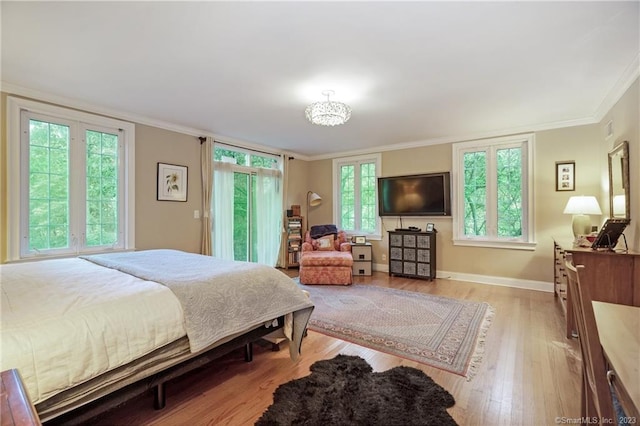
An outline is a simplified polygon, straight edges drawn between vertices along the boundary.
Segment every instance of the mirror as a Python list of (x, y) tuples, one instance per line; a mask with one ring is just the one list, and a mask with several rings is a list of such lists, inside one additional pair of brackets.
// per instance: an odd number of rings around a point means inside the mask
[(615, 147), (608, 155), (609, 181), (609, 195), (610, 217), (630, 219), (630, 203), (629, 197), (630, 193), (629, 170), (629, 148), (628, 141), (624, 141)]

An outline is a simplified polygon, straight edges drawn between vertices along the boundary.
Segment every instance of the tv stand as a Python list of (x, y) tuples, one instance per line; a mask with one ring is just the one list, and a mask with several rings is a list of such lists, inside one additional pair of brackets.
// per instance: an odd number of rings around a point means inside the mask
[(406, 229), (402, 230), (389, 231), (389, 276), (400, 275), (415, 278), (432, 280), (436, 278), (436, 231), (430, 232), (420, 232), (420, 230), (411, 230)]

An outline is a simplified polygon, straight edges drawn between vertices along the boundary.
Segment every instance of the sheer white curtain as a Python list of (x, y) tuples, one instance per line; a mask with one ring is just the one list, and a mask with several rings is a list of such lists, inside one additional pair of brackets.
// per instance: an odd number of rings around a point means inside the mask
[(282, 192), (280, 213), (281, 217), (280, 235), (281, 235), (278, 261), (277, 266), (284, 268), (287, 264), (286, 260), (288, 255), (286, 236), (286, 230), (284, 226), (283, 219), (284, 213), (287, 209), (287, 200), (285, 194), (289, 194), (288, 187), (289, 187), (288, 180), (289, 163), (292, 158), (285, 154), (281, 155), (280, 168), (282, 173), (281, 178), (281, 182)]
[(281, 208), (282, 204), (282, 174), (280, 170), (266, 169), (257, 170), (255, 196), (256, 233), (257, 237), (257, 257), (256, 262), (270, 266), (276, 266), (280, 252), (282, 233), (282, 212)]
[(233, 165), (228, 163), (215, 162), (213, 176), (214, 181), (213, 198), (213, 255), (220, 258), (234, 260), (233, 237), (234, 213), (234, 178)]
[(205, 141), (201, 141), (201, 168), (202, 190), (202, 209), (203, 213), (202, 218), (201, 255), (212, 255), (212, 244), (211, 240), (212, 226), (211, 215), (212, 207), (211, 198), (213, 186), (213, 139), (210, 137), (206, 137)]

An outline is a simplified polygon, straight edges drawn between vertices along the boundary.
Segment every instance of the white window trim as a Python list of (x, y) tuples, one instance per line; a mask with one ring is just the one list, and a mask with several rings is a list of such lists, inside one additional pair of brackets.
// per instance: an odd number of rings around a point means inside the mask
[[(52, 116), (65, 120), (69, 120), (104, 127), (122, 129), (122, 142), (124, 146), (124, 175), (124, 217), (124, 250), (135, 250), (135, 125), (131, 123), (61, 107), (16, 97), (8, 96), (7, 101), (7, 188), (7, 262), (22, 260), (29, 258), (49, 258), (56, 257), (51, 255), (33, 256), (22, 256), (20, 243), (21, 221), (21, 211), (25, 208), (21, 204), (21, 112), (25, 110), (34, 113)], [(105, 248), (98, 248), (95, 252), (103, 252)], [(90, 253), (86, 249), (82, 253)]]
[[(378, 202), (377, 177), (382, 176), (382, 157), (380, 153), (375, 153), (373, 154), (369, 154), (356, 156), (336, 158), (332, 161), (333, 191), (333, 220), (335, 224), (339, 223), (341, 207), (340, 202), (340, 167), (344, 164), (353, 164), (359, 162), (375, 162), (376, 166), (376, 188), (375, 195), (377, 208)], [(380, 216), (376, 214), (376, 229), (374, 233), (358, 232), (357, 235), (363, 235), (372, 240), (382, 240), (382, 235), (381, 231), (382, 227)]]
[[(453, 245), (526, 250), (534, 250), (537, 244), (535, 240), (534, 199), (534, 153), (535, 137), (533, 133), (457, 143), (452, 144), (452, 179), (453, 195), (452, 199)], [(523, 234), (521, 238), (515, 239), (488, 237), (477, 237), (465, 236), (462, 229), (463, 223), (463, 216), (464, 190), (464, 170), (460, 170), (463, 152), (473, 148), (483, 149), (500, 145), (508, 146), (522, 143), (526, 144), (523, 162), (523, 175), (526, 179), (523, 201), (523, 211), (526, 215), (523, 225)], [(488, 173), (487, 179), (488, 185), (491, 179)]]

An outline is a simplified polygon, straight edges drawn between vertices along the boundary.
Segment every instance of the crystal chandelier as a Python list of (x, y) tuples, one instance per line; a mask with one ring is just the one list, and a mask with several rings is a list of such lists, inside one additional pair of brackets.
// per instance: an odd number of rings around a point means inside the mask
[(330, 95), (334, 95), (334, 91), (330, 90), (326, 90), (321, 93), (328, 98), (326, 101), (316, 102), (308, 106), (305, 111), (305, 115), (310, 122), (317, 125), (330, 126), (334, 126), (343, 124), (348, 121), (351, 115), (351, 108), (346, 104), (329, 100)]

